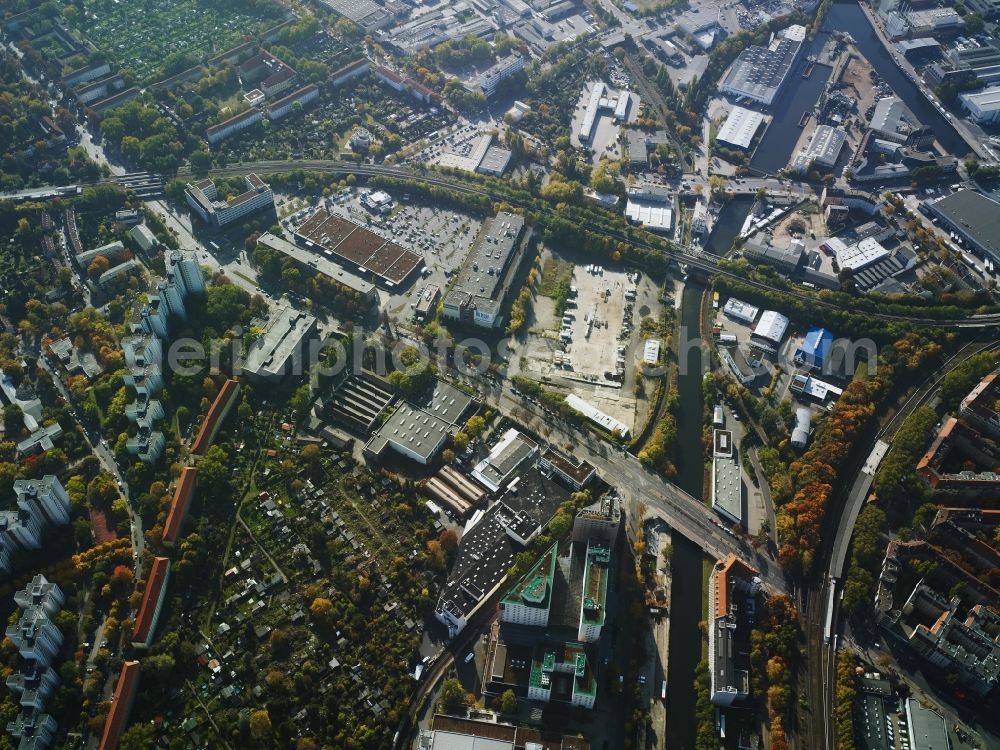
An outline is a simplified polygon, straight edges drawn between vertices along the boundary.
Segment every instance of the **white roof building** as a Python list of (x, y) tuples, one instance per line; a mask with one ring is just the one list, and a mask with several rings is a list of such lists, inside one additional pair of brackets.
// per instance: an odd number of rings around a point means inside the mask
[(717, 135), (715, 139), (740, 149), (748, 149), (765, 118), (761, 113), (738, 106), (733, 108)]
[(564, 401), (570, 407), (612, 434), (617, 434), (624, 438), (628, 437), (630, 431), (626, 425), (595, 407), (575, 394), (569, 394)]
[(889, 251), (880, 244), (876, 239), (870, 237), (864, 239), (857, 243), (837, 252), (836, 256), (838, 265), (842, 270), (849, 269), (854, 272), (858, 272), (880, 261), (889, 255)]
[(994, 123), (1000, 120), (1000, 85), (983, 90), (960, 94), (961, 103), (972, 119), (979, 123)]
[(734, 319), (751, 325), (756, 319), (759, 312), (759, 308), (736, 298), (730, 298), (724, 306), (723, 311), (726, 315)]
[(776, 344), (780, 344), (786, 334), (789, 323), (789, 319), (784, 315), (776, 311), (770, 310), (766, 310), (761, 316), (760, 320), (753, 332), (753, 336)]
[(645, 364), (654, 365), (658, 362), (660, 349), (660, 341), (657, 339), (648, 339), (645, 343), (644, 347), (643, 360)]
[(656, 202), (629, 197), (626, 207), (625, 214), (630, 221), (640, 225), (652, 231), (661, 232), (669, 232), (672, 228), (672, 204), (668, 203)]

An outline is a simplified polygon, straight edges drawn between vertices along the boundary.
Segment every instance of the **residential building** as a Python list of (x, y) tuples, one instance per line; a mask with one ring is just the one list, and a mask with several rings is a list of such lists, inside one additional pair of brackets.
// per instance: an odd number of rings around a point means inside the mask
[(622, 520), (622, 504), (615, 493), (611, 492), (602, 495), (597, 501), (577, 512), (575, 517), (571, 534), (571, 540), (575, 543), (583, 543), (589, 541), (600, 541), (614, 547)]
[(100, 275), (97, 280), (97, 285), (104, 288), (119, 278), (135, 271), (142, 272), (143, 268), (142, 264), (136, 259), (132, 259), (124, 262), (111, 268)]
[(710, 608), (709, 645), (710, 699), (715, 706), (727, 707), (750, 697), (750, 633), (756, 597), (762, 584), (756, 570), (731, 553), (725, 561), (718, 561), (709, 580), (709, 604)]
[(15, 500), (15, 510), (0, 511), (0, 573), (7, 574), (11, 572), (15, 555), (39, 548), (45, 533), (54, 526), (65, 525), (69, 519), (69, 498), (55, 476), (47, 475), (37, 480), (18, 480), (14, 482)]
[(126, 448), (130, 454), (135, 456), (145, 463), (152, 464), (159, 460), (165, 447), (166, 439), (162, 432), (141, 427), (137, 434), (126, 441)]
[(101, 256), (110, 261), (116, 260), (125, 256), (127, 251), (123, 243), (117, 240), (107, 244), (78, 253), (74, 258), (82, 270), (86, 270), (89, 265), (96, 257)]
[(6, 732), (17, 741), (19, 750), (42, 750), (50, 745), (57, 729), (57, 723), (51, 715), (44, 713), (37, 709), (26, 709), (17, 714), (14, 720), (8, 723)]
[(236, 401), (240, 388), (240, 384), (237, 380), (229, 378), (225, 381), (213, 401), (197, 434), (191, 445), (190, 453), (196, 456), (204, 454), (213, 442), (220, 428)]
[(986, 375), (961, 402), (959, 410), (960, 416), (967, 422), (994, 438), (1000, 437), (1000, 415), (997, 410), (997, 405), (1000, 398), (1000, 371), (995, 371)]
[(166, 256), (168, 278), (178, 285), (184, 295), (204, 293), (205, 283), (200, 264), (198, 262), (196, 253), (191, 251), (174, 250)]
[(104, 729), (97, 750), (115, 750), (128, 724), (130, 715), (140, 678), (140, 663), (136, 661), (125, 661), (112, 697), (111, 707), (106, 719)]
[(269, 120), (274, 121), (283, 117), (292, 111), (296, 103), (304, 106), (319, 97), (319, 88), (314, 84), (310, 84), (297, 90), (266, 106), (266, 113)]
[(481, 74), (479, 81), (479, 87), (487, 98), (493, 97), (501, 83), (523, 69), (527, 65), (524, 57), (519, 51), (515, 51), (498, 61), (488, 69)]
[(611, 549), (604, 541), (588, 540), (584, 565), (584, 572), (577, 639), (584, 643), (595, 643), (600, 639), (607, 617), (607, 598), (610, 569)]
[(17, 695), (19, 705), (24, 709), (43, 711), (46, 704), (60, 680), (57, 671), (50, 666), (42, 666), (39, 662), (27, 661), (16, 671), (11, 672), (6, 680), (7, 687)]
[(36, 574), (24, 589), (17, 591), (14, 595), (15, 604), (24, 611), (34, 607), (40, 608), (46, 614), (51, 617), (61, 610), (65, 601), (65, 596), (57, 584), (49, 582), (42, 574)]
[(206, 139), (210, 145), (214, 145), (232, 135), (248, 128), (260, 122), (264, 118), (260, 109), (251, 108), (206, 129)]
[(188, 184), (185, 189), (185, 196), (189, 205), (205, 222), (215, 226), (225, 226), (251, 213), (267, 208), (273, 209), (274, 203), (272, 190), (256, 175), (251, 173), (245, 177), (247, 191), (224, 201), (217, 200), (217, 191), (214, 182), (210, 179)]
[(148, 649), (154, 640), (156, 628), (162, 609), (170, 577), (170, 559), (165, 557), (155, 557), (147, 578), (141, 603), (134, 624), (131, 639), (133, 648)]
[(41, 452), (51, 450), (54, 445), (54, 441), (62, 437), (63, 431), (58, 422), (55, 422), (50, 425), (42, 426), (35, 430), (26, 438), (17, 443), (17, 453), (19, 457), (23, 457), (31, 455), (35, 455)]
[[(992, 469), (997, 465), (997, 457), (988, 451), (988, 447), (978, 431), (954, 417), (946, 419), (926, 452), (917, 464), (916, 472), (927, 484), (936, 495), (970, 499), (995, 496), (1000, 491), (1000, 475)], [(955, 460), (949, 458), (954, 450), (959, 452), (976, 464), (976, 470), (969, 470), (958, 466), (951, 468)]]
[(188, 510), (193, 499), (197, 473), (197, 468), (186, 465), (182, 470), (180, 475), (176, 481), (169, 510), (164, 525), (161, 540), (164, 547), (173, 547), (180, 535)]
[(47, 666), (51, 664), (63, 643), (64, 637), (58, 627), (42, 607), (34, 606), (23, 611), (18, 621), (8, 626), (5, 633), (22, 658), (31, 660)]
[(451, 289), (444, 298), (444, 319), (487, 328), (497, 328), (503, 323), (503, 311), (521, 264), (526, 237), (530, 235), (522, 216), (502, 211), (482, 227)]
[(273, 97), (292, 87), (297, 77), (296, 71), (284, 62), (266, 50), (262, 50), (238, 66), (240, 81), (245, 90), (259, 88), (267, 97)]
[(939, 669), (957, 674), (960, 683), (980, 697), (986, 697), (995, 690), (1000, 680), (1000, 643), (996, 639), (996, 633), (1000, 631), (1000, 616), (986, 606), (979, 604), (972, 606), (964, 619), (957, 614), (962, 600), (957, 596), (947, 600), (929, 587), (921, 579), (902, 608), (916, 623), (909, 635), (909, 645), (930, 664)]
[(367, 58), (361, 58), (340, 68), (331, 75), (331, 82), (334, 88), (341, 86), (354, 79), (371, 73), (371, 64)]
[(139, 224), (131, 228), (129, 234), (135, 240), (142, 250), (148, 252), (152, 250), (158, 243), (151, 230), (145, 224)]

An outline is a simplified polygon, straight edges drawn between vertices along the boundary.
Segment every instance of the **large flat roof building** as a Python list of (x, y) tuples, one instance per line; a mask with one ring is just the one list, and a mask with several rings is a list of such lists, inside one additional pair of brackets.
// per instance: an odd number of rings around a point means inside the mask
[(938, 217), (946, 228), (953, 230), (957, 233), (980, 255), (988, 258), (995, 263), (1000, 263), (1000, 203), (975, 191), (963, 189), (937, 201), (926, 204), (932, 215)]
[(719, 86), (721, 92), (739, 98), (747, 98), (769, 107), (777, 97), (795, 62), (805, 38), (806, 29), (800, 25), (793, 25), (775, 35), (769, 47), (764, 47), (755, 45), (743, 50), (727, 72)]
[(465, 262), (452, 288), (444, 298), (444, 318), (486, 328), (499, 327), (503, 321), (503, 309), (524, 255), (523, 248), (526, 230), (523, 216), (502, 212), (487, 221), (481, 229)]
[(730, 146), (745, 150), (749, 148), (754, 138), (764, 122), (764, 117), (761, 113), (742, 107), (737, 106), (732, 109), (723, 125), (716, 135), (716, 140)]
[(423, 257), (370, 230), (351, 220), (319, 209), (304, 222), (295, 233), (296, 242), (315, 252), (357, 271), (361, 277), (372, 276), (381, 280), (390, 288), (402, 283), (415, 271), (423, 265)]
[(504, 434), (487, 456), (477, 464), (472, 473), (477, 480), (493, 492), (499, 491), (525, 461), (531, 460), (538, 453), (538, 444), (515, 429), (510, 427)]
[(835, 166), (848, 136), (844, 128), (821, 124), (817, 128), (805, 150), (793, 159), (793, 168), (800, 172), (807, 172), (814, 166), (819, 169), (829, 170)]
[(959, 94), (959, 98), (963, 107), (973, 120), (981, 124), (991, 124), (1000, 120), (1000, 85), (979, 91)]
[(348, 290), (358, 293), (371, 303), (378, 297), (375, 285), (343, 267), (326, 256), (332, 255), (332, 251), (325, 249), (323, 254), (310, 250), (288, 241), (269, 232), (265, 232), (258, 239), (258, 243), (291, 259), (299, 269), (308, 274), (321, 274)]

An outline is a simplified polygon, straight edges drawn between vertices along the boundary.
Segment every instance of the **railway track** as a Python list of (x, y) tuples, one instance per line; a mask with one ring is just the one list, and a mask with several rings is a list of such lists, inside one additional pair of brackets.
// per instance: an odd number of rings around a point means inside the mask
[[(487, 198), (495, 202), (505, 202), (516, 207), (558, 217), (556, 209), (538, 201), (525, 201), (433, 174), (416, 172), (396, 167), (347, 163), (334, 160), (303, 160), (299, 161), (265, 161), (235, 164), (209, 172), (213, 176), (237, 176), (251, 173), (272, 174), (299, 170), (371, 177), (388, 177), (414, 181), (458, 192)], [(717, 260), (673, 243), (669, 245), (643, 238), (640, 234), (612, 231), (600, 224), (585, 221), (580, 224), (586, 230), (666, 255), (706, 274), (716, 274), (733, 279), (762, 291), (778, 292), (813, 306), (842, 311), (853, 311), (849, 307), (805, 293), (773, 286), (769, 284), (747, 278), (738, 273), (719, 267)], [(956, 319), (942, 319), (901, 315), (874, 311), (867, 313), (870, 317), (887, 322), (897, 322), (930, 327), (955, 328), (984, 328), (1000, 324), (1000, 314), (975, 315)], [(178, 177), (189, 176), (190, 171), (183, 167), (178, 173)]]
[[(821, 538), (832, 540), (821, 548), (821, 556), (816, 569), (824, 571), (823, 575), (803, 591), (804, 619), (807, 629), (807, 661), (810, 688), (809, 701), (812, 723), (810, 729), (813, 738), (823, 738), (823, 745), (813, 742), (809, 746), (833, 748), (835, 732), (833, 709), (835, 686), (836, 634), (838, 630), (840, 582), (846, 574), (846, 568), (836, 569), (833, 554), (842, 535), (846, 534), (848, 543), (853, 531), (853, 522), (846, 528), (841, 528), (851, 486), (841, 482), (841, 491), (834, 499), (835, 507), (825, 513)], [(842, 476), (857, 476), (878, 440), (889, 443), (908, 417), (935, 397), (944, 378), (966, 360), (992, 348), (1000, 347), (1000, 338), (992, 338), (988, 341), (974, 340), (964, 345), (938, 368), (911, 394), (856, 456), (850, 467)], [(833, 638), (827, 643), (824, 635), (826, 619), (830, 618)], [(816, 700), (817, 696), (821, 698), (821, 711)]]

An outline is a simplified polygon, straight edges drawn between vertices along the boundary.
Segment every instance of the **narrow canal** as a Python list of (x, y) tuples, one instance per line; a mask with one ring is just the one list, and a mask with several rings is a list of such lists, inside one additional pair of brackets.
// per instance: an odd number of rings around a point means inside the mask
[[(699, 624), (703, 597), (702, 554), (700, 547), (679, 534), (673, 536), (670, 650), (667, 711), (667, 750), (693, 750), (695, 734), (695, 697), (693, 686), (695, 669), (701, 657)], [(688, 358), (689, 366), (679, 374), (678, 386), (679, 394), (677, 462), (678, 475), (675, 480), (681, 488), (695, 497), (702, 497), (703, 472), (701, 431), (702, 417), (702, 377), (696, 354), (692, 350)], [(687, 338), (699, 336), (699, 309), (704, 287), (692, 283), (685, 286), (682, 299), (681, 324), (687, 328)]]

